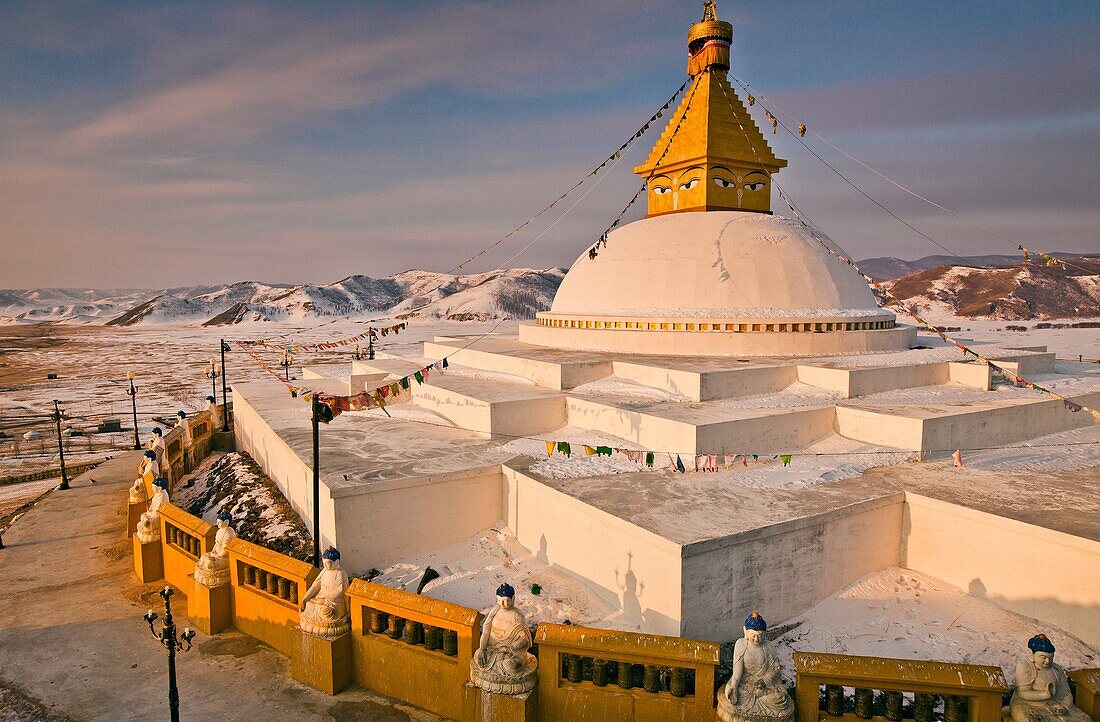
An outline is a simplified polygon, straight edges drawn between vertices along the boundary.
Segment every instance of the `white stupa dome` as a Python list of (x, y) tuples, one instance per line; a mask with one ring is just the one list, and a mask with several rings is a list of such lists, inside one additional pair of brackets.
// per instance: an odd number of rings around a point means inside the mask
[(829, 239), (810, 232), (797, 221), (758, 212), (710, 211), (663, 214), (635, 222), (612, 232), (594, 259), (586, 251), (567, 272), (549, 311), (537, 314), (536, 321), (520, 325), (520, 339), (532, 344), (582, 350), (683, 355), (820, 355), (901, 349), (912, 345), (916, 329), (896, 325), (896, 315), (879, 307), (864, 278), (821, 245), (825, 242), (842, 256), (846, 254)]
[[(832, 255), (797, 221), (768, 214), (730, 211), (662, 215), (635, 222), (613, 232), (594, 260), (583, 254), (564, 277), (549, 313), (594, 316), (639, 316), (669, 318), (808, 319), (841, 321), (893, 319), (895, 315), (879, 308), (865, 280), (853, 269)], [(841, 254), (846, 255), (827, 238), (818, 236)]]

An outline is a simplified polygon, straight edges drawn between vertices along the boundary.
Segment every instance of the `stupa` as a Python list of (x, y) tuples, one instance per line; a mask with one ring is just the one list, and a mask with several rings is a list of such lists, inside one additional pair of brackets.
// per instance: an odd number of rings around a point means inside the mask
[[(981, 470), (980, 450), (1088, 427), (1093, 419), (1050, 396), (995, 379), (992, 368), (933, 335), (920, 336), (879, 308), (863, 280), (798, 223), (770, 214), (773, 177), (782, 167), (726, 79), (732, 30), (710, 5), (689, 35), (691, 84), (653, 151), (636, 170), (648, 183), (649, 216), (614, 232), (593, 260), (583, 255), (568, 274), (550, 310), (514, 333), (485, 333), (456, 324), (412, 353), (396, 344), (382, 346), (371, 359), (303, 369), (303, 384), (320, 393), (348, 394), (397, 384), (386, 409), (346, 412), (318, 434), (319, 474), (315, 488), (310, 407), (273, 380), (233, 383), (233, 425), (237, 449), (251, 454), (307, 524), (318, 518), (322, 546), (339, 546), (348, 573), (365, 576), (371, 569), (433, 569), (444, 576), (423, 594), (482, 609), (491, 598), (463, 596), (470, 590), (538, 582), (547, 609), (565, 600), (595, 620), (606, 604), (610, 626), (724, 642), (741, 637), (744, 614), (757, 608), (776, 621), (793, 619), (861, 578), (897, 566), (925, 573), (1100, 644), (1100, 584), (1065, 583), (1099, 555), (1093, 498), (1072, 480), (1006, 482), (999, 471)], [(1100, 408), (1100, 376), (1061, 365), (1043, 348), (974, 344), (981, 354), (1022, 377), (1037, 378), (1075, 404)], [(1012, 463), (1029, 463), (1066, 441), (1057, 436), (1011, 452)], [(485, 534), (499, 535), (516, 554), (487, 552)], [(941, 459), (959, 448), (967, 455), (963, 470)], [(999, 470), (1000, 448), (987, 463)], [(889, 462), (898, 467), (862, 473)]]
[(713, 3), (707, 3), (702, 21), (691, 26), (688, 37), (690, 83), (681, 102), (644, 163), (633, 170), (647, 182), (647, 217), (612, 232), (593, 258), (586, 250), (567, 274), (549, 311), (537, 314), (536, 321), (520, 326), (521, 342), (577, 350), (716, 356), (733, 355), (814, 355), (896, 350), (912, 346), (916, 329), (896, 324), (895, 314), (880, 308), (862, 276), (826, 251), (825, 244), (844, 255), (831, 240), (796, 221), (771, 215), (772, 176), (788, 163), (774, 154), (727, 78), (733, 32), (732, 24), (719, 20)]

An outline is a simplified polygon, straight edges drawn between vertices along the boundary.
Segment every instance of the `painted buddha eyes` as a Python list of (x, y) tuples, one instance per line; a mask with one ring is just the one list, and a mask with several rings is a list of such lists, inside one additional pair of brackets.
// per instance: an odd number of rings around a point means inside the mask
[(659, 195), (664, 195), (672, 191), (671, 187), (661, 186), (653, 186), (653, 192)]
[(719, 177), (715, 177), (713, 180), (719, 187), (724, 188), (730, 188), (735, 186), (737, 184), (733, 181), (725, 178)]
[(764, 182), (760, 181), (753, 182), (745, 183), (744, 187), (749, 190), (754, 191), (762, 189), (764, 186)]
[(679, 188), (681, 190), (691, 190), (697, 186), (699, 182), (699, 178), (694, 178), (680, 185)]

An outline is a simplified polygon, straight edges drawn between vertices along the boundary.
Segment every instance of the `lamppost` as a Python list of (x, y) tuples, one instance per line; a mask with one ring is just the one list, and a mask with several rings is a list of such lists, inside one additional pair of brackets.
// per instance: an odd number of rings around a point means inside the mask
[(179, 722), (179, 694), (176, 681), (175, 656), (177, 651), (188, 651), (196, 634), (194, 630), (186, 628), (177, 640), (176, 628), (172, 615), (170, 605), (170, 598), (174, 592), (169, 586), (165, 586), (159, 593), (165, 603), (165, 614), (161, 631), (157, 632), (153, 623), (158, 619), (158, 615), (150, 608), (143, 617), (148, 624), (153, 637), (159, 641), (167, 650), (169, 678), (169, 689), (168, 696), (170, 711), (170, 719), (174, 722)]
[(289, 381), (290, 380), (289, 373), (289, 369), (292, 364), (293, 360), (293, 354), (290, 353), (289, 350), (284, 350), (283, 358), (280, 364), (284, 367), (286, 380)]
[(139, 450), (141, 447), (139, 437), (136, 404), (136, 398), (137, 388), (134, 384), (134, 380), (135, 376), (134, 372), (127, 372), (127, 379), (129, 383), (129, 387), (126, 391), (127, 395), (131, 397), (132, 403), (132, 407), (134, 434), (134, 450)]
[(220, 348), (222, 372), (222, 415), (223, 423), (222, 432), (229, 432), (227, 390), (226, 382), (227, 370), (225, 359), (225, 353), (230, 349), (224, 339), (220, 339)]
[(221, 369), (215, 358), (211, 358), (209, 368), (206, 374), (211, 380), (212, 386), (212, 394), (216, 397), (217, 392), (216, 389), (216, 380), (220, 374)]
[(319, 401), (315, 393), (311, 398), (311, 412), (313, 452), (313, 562), (316, 567), (321, 568), (319, 509), (320, 465), (319, 450), (319, 423), (327, 424), (333, 420), (334, 416), (331, 407)]
[(56, 423), (56, 429), (59, 451), (59, 457), (61, 477), (61, 483), (57, 488), (60, 490), (67, 490), (71, 487), (68, 482), (65, 465), (63, 441), (61, 423), (64, 411), (60, 409), (58, 400), (53, 401), (55, 407), (53, 417)]

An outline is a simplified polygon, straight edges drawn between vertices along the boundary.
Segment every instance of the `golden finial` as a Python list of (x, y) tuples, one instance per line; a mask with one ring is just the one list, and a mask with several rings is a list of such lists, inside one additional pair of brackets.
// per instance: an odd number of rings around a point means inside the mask
[(716, 0), (706, 0), (704, 3), (704, 11), (702, 19), (702, 22), (713, 21), (717, 21), (718, 19), (716, 11)]

